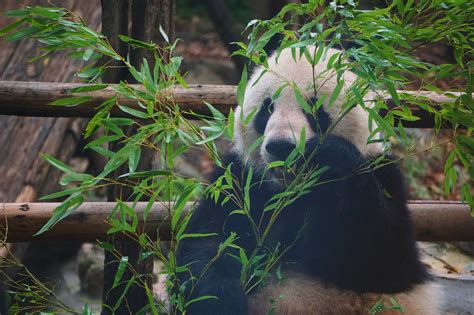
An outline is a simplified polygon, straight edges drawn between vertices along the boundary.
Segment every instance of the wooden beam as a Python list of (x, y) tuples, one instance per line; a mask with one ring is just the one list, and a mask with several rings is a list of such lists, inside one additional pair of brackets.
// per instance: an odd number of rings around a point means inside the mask
[[(67, 83), (22, 82), (16, 81), (0, 81), (0, 115), (10, 115), (44, 117), (91, 117), (97, 112), (96, 109), (102, 102), (116, 94), (113, 88), (117, 86), (112, 84), (106, 89), (99, 91), (87, 93), (81, 93), (80, 95), (93, 97), (91, 101), (77, 106), (69, 107), (62, 107), (48, 105), (49, 103), (59, 99), (79, 95), (74, 93), (69, 92), (71, 88), (83, 86), (87, 84)], [(175, 103), (180, 104), (182, 111), (193, 111), (199, 113), (210, 113), (203, 102), (206, 101), (212, 104), (225, 113), (229, 111), (231, 107), (236, 104), (236, 87), (225, 85), (191, 85), (186, 89), (178, 87), (172, 90), (171, 94)], [(120, 105), (130, 106), (139, 109), (137, 102), (126, 98), (119, 98)], [(112, 109), (112, 115), (122, 117), (128, 116), (117, 108)], [(131, 85), (139, 89), (140, 85)], [(164, 103), (170, 104), (170, 100)]]
[[(68, 217), (60, 222), (48, 232), (36, 237), (32, 237), (50, 218), (54, 209), (60, 203), (6, 203), (0, 206), (0, 231), (7, 232), (8, 242), (14, 242), (56, 240), (77, 240), (88, 241), (105, 238), (107, 230), (111, 227), (107, 224), (107, 217), (117, 203), (111, 202), (89, 202), (83, 204)], [(423, 241), (474, 241), (474, 219), (471, 215), (467, 205), (457, 201), (410, 201), (408, 205), (411, 212), (418, 240)], [(172, 205), (155, 204), (145, 222), (142, 220), (146, 202), (140, 202), (136, 205), (135, 210), (139, 218), (139, 230), (147, 232), (151, 237), (160, 235), (163, 240), (170, 240), (169, 219), (169, 210)], [(185, 212), (191, 205), (187, 204)]]
[[(51, 102), (59, 99), (79, 95), (69, 92), (71, 88), (86, 85), (84, 84), (7, 81), (0, 81), (0, 115), (11, 115), (45, 117), (92, 117), (96, 112), (96, 108), (105, 100), (115, 95), (114, 86), (112, 83), (109, 88), (99, 91), (80, 94), (94, 97), (91, 101), (77, 106), (69, 107), (60, 107), (47, 105)], [(187, 88), (176, 87), (164, 96), (163, 102), (164, 106), (174, 102), (179, 105), (184, 112), (193, 112), (201, 114), (210, 114), (208, 108), (204, 105), (204, 101), (208, 102), (226, 115), (236, 103), (236, 87), (229, 85), (191, 85)], [(411, 122), (402, 122), (406, 127), (431, 128), (435, 125), (432, 115), (413, 104), (408, 104), (411, 108), (413, 113), (422, 119)], [(427, 97), (435, 104), (444, 103), (452, 103), (455, 99), (431, 92), (400, 91), (398, 92)], [(119, 103), (138, 109), (138, 105), (135, 101), (125, 98), (120, 98)], [(112, 116), (127, 117), (125, 113), (116, 108), (112, 110)], [(389, 107), (394, 107), (387, 95), (387, 103)], [(453, 92), (452, 95), (459, 95), (459, 92)], [(140, 88), (139, 84), (133, 87)]]

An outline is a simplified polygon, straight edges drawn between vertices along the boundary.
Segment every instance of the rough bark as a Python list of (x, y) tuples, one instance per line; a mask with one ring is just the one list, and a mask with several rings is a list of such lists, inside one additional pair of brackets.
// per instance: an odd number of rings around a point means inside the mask
[[(0, 183), (0, 202), (34, 202), (39, 196), (52, 192), (57, 189), (57, 183), (61, 174), (42, 159), (40, 154), (45, 153), (53, 155), (67, 162), (75, 151), (77, 146), (77, 141), (85, 122), (81, 119), (61, 118), (44, 118), (0, 116), (0, 169), (2, 176)], [(72, 74), (81, 66), (82, 62), (74, 61), (62, 54), (56, 55), (37, 63), (28, 63), (29, 59), (35, 56), (41, 45), (37, 42), (29, 40), (25, 40), (18, 42), (8, 43), (0, 39), (0, 80), (12, 80), (61, 82), (74, 80)], [(98, 29), (100, 21), (98, 6), (98, 0), (84, 2), (68, 0), (57, 0), (55, 4), (69, 9), (81, 15), (92, 28)], [(47, 0), (24, 0), (20, 1), (12, 0), (2, 0), (0, 4), (0, 12), (36, 5), (50, 5)], [(30, 252), (35, 250), (35, 246), (26, 244), (14, 244), (10, 250), (19, 258), (28, 256)], [(36, 259), (35, 265), (56, 267), (56, 265), (49, 260), (53, 255), (46, 255), (44, 260)], [(2, 16), (0, 20), (0, 29), (15, 19)], [(1, 305), (7, 299), (0, 294), (0, 314), (6, 314), (6, 305)], [(16, 270), (8, 270), (10, 277), (14, 274)], [(57, 245), (50, 244), (49, 248)]]
[[(153, 42), (162, 47), (168, 45), (161, 34), (159, 28), (160, 24), (172, 43), (174, 37), (174, 13), (175, 7), (174, 0), (134, 0), (128, 8), (129, 11), (118, 11), (116, 7), (112, 7), (111, 0), (102, 0), (102, 9), (114, 9), (114, 13), (104, 16), (103, 24), (108, 25), (104, 30), (111, 29), (112, 33), (104, 32), (109, 38), (115, 35), (114, 31), (117, 27), (116, 20), (118, 15), (131, 15), (131, 32), (121, 33), (145, 42)], [(116, 250), (123, 256), (128, 256), (129, 264), (133, 269), (135, 274), (143, 276), (149, 287), (151, 287), (151, 274), (153, 267), (152, 257), (139, 261), (141, 250), (140, 245), (133, 241), (121, 239), (110, 239)], [(117, 258), (110, 252), (106, 250), (105, 259), (103, 305), (113, 305), (122, 294), (125, 284), (111, 290), (117, 268)], [(146, 294), (142, 286), (133, 285), (126, 293), (124, 303), (112, 313), (119, 314), (138, 313), (147, 303)], [(148, 58), (149, 63), (153, 65), (153, 57), (149, 52), (133, 49), (129, 51), (132, 64), (138, 68), (144, 58)], [(130, 190), (117, 187), (109, 191), (109, 201), (118, 198), (125, 199), (132, 194)], [(139, 168), (144, 170), (152, 168), (152, 153), (143, 150)], [(109, 74), (108, 81), (118, 83), (121, 79), (133, 83), (132, 76), (121, 73), (114, 76)], [(122, 277), (124, 282), (134, 276), (128, 269)], [(111, 309), (104, 307), (101, 314), (112, 314)], [(125, 130), (125, 134), (132, 134), (137, 131), (132, 128)], [(116, 151), (120, 145), (112, 143), (112, 150)], [(124, 173), (124, 169), (119, 169), (116, 174)], [(164, 53), (161, 58), (169, 58)], [(120, 46), (114, 47), (121, 50)], [(126, 51), (120, 51), (123, 55)], [(127, 7), (123, 4), (122, 8)], [(120, 20), (125, 19), (121, 16)]]

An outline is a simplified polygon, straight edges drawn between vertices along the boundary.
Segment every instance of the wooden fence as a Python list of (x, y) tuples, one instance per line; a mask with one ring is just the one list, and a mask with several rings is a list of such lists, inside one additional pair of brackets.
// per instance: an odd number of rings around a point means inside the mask
[[(69, 216), (57, 224), (49, 231), (37, 237), (32, 236), (50, 219), (53, 210), (60, 203), (6, 203), (0, 206), (0, 212), (7, 223), (8, 231), (7, 239), (9, 242), (44, 241), (60, 239), (65, 240), (93, 241), (99, 239), (104, 239), (110, 226), (106, 221), (116, 203), (98, 202), (86, 202), (77, 209)], [(409, 202), (408, 206), (415, 226), (415, 230), (418, 240), (425, 241), (474, 241), (474, 219), (470, 216), (468, 206), (460, 202), (452, 201), (444, 201), (422, 200)], [(134, 208), (139, 219), (139, 231), (146, 232), (149, 236), (159, 235), (162, 240), (170, 240), (170, 231), (169, 226), (170, 222), (169, 213), (173, 205), (168, 203), (155, 203), (148, 215), (146, 221), (143, 220), (143, 215), (147, 202), (138, 202)], [(185, 208), (186, 212), (193, 204), (189, 204)]]
[[(60, 222), (49, 231), (38, 237), (32, 237), (51, 216), (53, 209), (59, 204), (51, 203), (8, 203), (0, 204), (0, 232), (6, 233), (8, 242), (63, 240), (93, 240), (107, 238), (107, 218), (114, 206), (115, 202), (100, 202), (98, 203), (85, 203), (71, 215)], [(93, 98), (90, 102), (72, 107), (55, 107), (47, 104), (58, 99), (73, 96), (69, 89), (85, 84), (0, 81), (0, 115), (9, 115), (47, 117), (92, 117), (98, 106), (106, 99), (114, 95), (114, 85), (102, 91), (87, 93)], [(154, 38), (153, 28), (160, 23), (168, 33), (173, 34), (174, 0), (136, 0), (132, 6), (127, 5), (127, 0), (102, 0), (103, 18), (103, 31), (118, 51), (123, 53), (123, 48), (117, 39), (117, 34), (127, 34), (128, 21), (132, 20), (132, 37), (147, 41)], [(409, 206), (415, 225), (418, 240), (443, 241), (474, 241), (474, 221), (471, 216), (468, 206), (460, 202), (422, 201), (410, 201)], [(165, 95), (162, 101), (165, 107), (171, 100), (179, 104), (183, 111), (208, 114), (204, 101), (211, 103), (223, 113), (227, 113), (236, 102), (236, 87), (221, 85), (192, 85), (187, 89), (175, 88)], [(169, 238), (169, 209), (172, 205), (155, 205), (146, 221), (143, 221), (144, 203), (140, 202), (135, 208), (140, 219), (140, 228), (151, 236), (159, 232), (163, 240)], [(135, 312), (147, 303), (143, 289), (132, 287), (127, 294), (129, 302), (128, 309), (118, 309), (117, 314)], [(412, 122), (402, 122), (406, 127), (425, 128), (432, 128), (434, 124), (432, 115), (413, 104), (408, 104), (420, 120)], [(114, 257), (106, 257), (106, 275), (104, 293), (104, 304), (112, 305), (118, 298), (109, 292), (115, 273), (113, 265)], [(114, 239), (114, 245), (123, 249), (123, 255), (137, 256), (141, 248)], [(434, 93), (400, 91), (404, 93), (414, 93), (428, 98), (434, 103), (448, 103), (454, 100)], [(151, 273), (152, 262), (140, 269), (138, 259), (129, 259), (134, 269), (146, 273)], [(120, 74), (110, 72), (106, 74), (106, 82), (116, 82), (121, 79)], [(128, 99), (120, 99), (120, 104), (133, 107), (138, 105)], [(122, 111), (114, 109), (111, 115), (126, 116)], [(131, 58), (139, 60), (143, 57), (134, 52)], [(387, 104), (393, 107), (387, 95)], [(110, 314), (105, 308), (102, 314)], [(115, 288), (115, 292), (120, 292), (120, 288)], [(124, 275), (125, 280), (130, 275)]]

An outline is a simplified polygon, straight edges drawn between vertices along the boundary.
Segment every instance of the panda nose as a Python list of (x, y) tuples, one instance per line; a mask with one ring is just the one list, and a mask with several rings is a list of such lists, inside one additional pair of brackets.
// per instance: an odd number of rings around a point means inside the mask
[(275, 140), (268, 142), (265, 146), (265, 150), (270, 154), (280, 160), (286, 160), (286, 159), (289, 155), (295, 148), (295, 144), (285, 140)]

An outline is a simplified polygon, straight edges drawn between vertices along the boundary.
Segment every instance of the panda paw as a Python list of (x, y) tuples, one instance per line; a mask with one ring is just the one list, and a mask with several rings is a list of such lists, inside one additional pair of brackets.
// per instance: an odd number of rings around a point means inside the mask
[(331, 173), (343, 176), (347, 175), (354, 171), (363, 162), (363, 158), (361, 154), (355, 146), (341, 137), (329, 135), (322, 143), (316, 137), (309, 140), (306, 146), (306, 150), (305, 155), (311, 159), (311, 165), (328, 166)]

